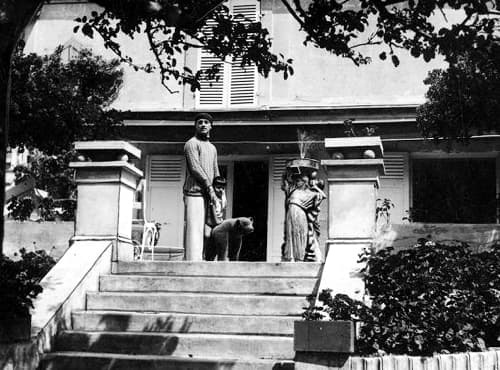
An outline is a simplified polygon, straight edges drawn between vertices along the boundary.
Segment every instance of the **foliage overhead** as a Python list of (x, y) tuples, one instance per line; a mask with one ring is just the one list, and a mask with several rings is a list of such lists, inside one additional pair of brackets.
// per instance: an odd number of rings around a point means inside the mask
[(362, 354), (386, 353), (391, 354), (430, 355), (437, 353), (480, 351), (499, 344), (500, 314), (500, 245), (479, 253), (473, 253), (468, 245), (443, 245), (423, 240), (413, 248), (393, 254), (388, 248), (371, 255), (366, 255), (361, 259), (367, 262), (364, 279), (367, 292), (371, 300), (370, 306), (343, 295), (332, 296), (330, 291), (324, 291), (318, 296), (323, 305), (306, 310), (303, 316), (309, 320), (318, 320), (326, 317), (332, 320), (351, 320), (360, 321), (360, 330), (357, 342), (357, 350)]
[[(289, 11), (301, 25), (306, 34), (305, 42), (327, 50), (337, 55), (349, 58), (357, 64), (367, 63), (371, 60), (359, 50), (361, 46), (376, 45), (384, 45), (386, 49), (378, 55), (382, 60), (390, 58), (395, 66), (399, 65), (399, 59), (396, 54), (396, 49), (406, 49), (413, 57), (421, 57), (428, 62), (440, 53), (451, 64), (456, 63), (458, 57), (468, 51), (474, 61), (482, 61), (492, 48), (498, 48), (498, 35), (495, 30), (499, 23), (500, 14), (497, 2), (493, 0), (430, 0), (426, 1), (404, 0), (313, 0), (305, 6), (302, 0), (282, 0)], [(460, 20), (455, 22), (447, 18), (451, 15), (461, 14)]]
[(12, 67), (12, 85), (10, 115), (9, 146), (14, 147), (37, 149), (49, 155), (69, 150), (75, 140), (86, 140), (108, 138), (114, 134), (121, 122), (116, 111), (108, 108), (117, 96), (122, 84), (123, 71), (119, 67), (119, 60), (107, 61), (98, 56), (92, 55), (90, 51), (82, 51), (78, 57), (67, 62), (61, 60), (61, 46), (52, 55), (40, 56), (35, 54), (23, 55), (20, 48), (14, 56)]
[[(192, 90), (199, 89), (201, 80), (213, 78), (222, 65), (216, 64), (205, 70), (194, 71), (179, 62), (183, 58), (182, 53), (189, 49), (205, 49), (224, 60), (229, 56), (238, 59), (243, 66), (254, 63), (261, 74), (267, 77), (271, 71), (282, 72), (286, 79), (293, 71), (290, 59), (286, 60), (283, 55), (277, 56), (271, 52), (271, 39), (268, 30), (264, 28), (260, 22), (253, 21), (240, 14), (231, 14), (227, 4), (220, 0), (183, 0), (179, 1), (165, 0), (150, 1), (146, 0), (100, 0), (93, 1), (104, 8), (101, 12), (93, 11), (90, 17), (84, 16), (75, 20), (81, 24), (74, 29), (92, 38), (95, 32), (102, 36), (105, 46), (117, 54), (121, 61), (132, 64), (135, 69), (142, 69), (148, 72), (158, 68), (161, 73), (163, 85), (172, 92), (167, 83), (171, 79), (181, 84), (191, 85)], [(155, 58), (156, 66), (148, 64), (141, 66), (134, 64), (132, 58), (123, 53), (117, 36), (121, 33), (133, 38), (141, 34), (145, 34)]]
[[(397, 54), (398, 49), (409, 51), (411, 55), (429, 61), (441, 53), (452, 66), (467, 51), (474, 63), (481, 63), (498, 45), (498, 35), (494, 31), (498, 27), (500, 14), (496, 0), (431, 0), (427, 1), (401, 0), (280, 0), (305, 33), (304, 42), (326, 50), (335, 55), (349, 58), (357, 65), (369, 63), (370, 59), (364, 52), (362, 47), (372, 45), (383, 45), (384, 49), (379, 55), (381, 60), (389, 59), (396, 67), (400, 63)], [(204, 71), (193, 71), (178, 62), (180, 53), (191, 48), (204, 48), (223, 59), (228, 56), (241, 57), (243, 64), (255, 63), (260, 73), (266, 77), (270, 71), (283, 72), (285, 78), (294, 71), (291, 67), (292, 60), (271, 52), (271, 38), (268, 30), (259, 22), (252, 22), (241, 15), (230, 13), (227, 0), (209, 0), (205, 1), (189, 0), (96, 0), (105, 9), (77, 19), (81, 24), (74, 28), (93, 38), (95, 31), (103, 37), (105, 45), (121, 57), (122, 62), (134, 63), (130, 57), (123, 54), (117, 37), (120, 32), (132, 38), (144, 32), (158, 64), (164, 86), (169, 79), (190, 84), (193, 90), (200, 87), (199, 80), (213, 76), (221, 65), (216, 65)], [(155, 68), (150, 64), (135, 67), (150, 71)]]
[(495, 49), (493, 53), (478, 66), (473, 62), (468, 53), (460, 58), (456, 64), (451, 66), (446, 70), (435, 70), (430, 72), (424, 84), (430, 85), (426, 95), (427, 101), (417, 109), (417, 123), (424, 136), (436, 139), (444, 138), (449, 142), (456, 139), (462, 142), (467, 142), (470, 136), (497, 132), (500, 128), (500, 49)]

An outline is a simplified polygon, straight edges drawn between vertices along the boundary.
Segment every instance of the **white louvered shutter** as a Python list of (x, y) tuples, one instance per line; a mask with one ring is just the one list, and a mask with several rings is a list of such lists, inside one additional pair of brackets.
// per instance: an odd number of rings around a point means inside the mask
[(269, 193), (269, 197), (268, 201), (269, 205), (269, 211), (268, 220), (269, 220), (267, 248), (267, 262), (277, 262), (281, 261), (281, 246), (283, 241), (285, 210), (285, 197), (284, 193), (281, 189), (281, 182), (282, 176), (285, 170), (286, 161), (294, 156), (292, 155), (288, 156), (277, 156), (271, 157), (269, 169), (270, 169)]
[[(255, 65), (251, 65), (241, 66), (242, 58), (236, 58), (232, 63), (231, 69), (230, 92), (230, 105), (233, 106), (254, 105), (256, 102), (256, 91), (257, 71)], [(242, 1), (234, 2), (232, 6), (232, 12), (234, 16), (242, 15), (241, 22), (258, 22), (260, 10), (258, 1)]]
[[(219, 71), (211, 80), (202, 80), (200, 83), (200, 90), (197, 95), (197, 104), (201, 107), (222, 107), (227, 99), (227, 89), (225, 86), (228, 82), (229, 64), (204, 49), (200, 51), (199, 70), (206, 70), (215, 65), (219, 65)], [(215, 21), (209, 19), (206, 26), (204, 27), (203, 32), (207, 37), (211, 37), (213, 33), (212, 29), (215, 25)]]
[(403, 222), (402, 219), (408, 215), (405, 211), (408, 211), (410, 206), (409, 181), (409, 158), (408, 153), (400, 152), (385, 152), (384, 157), (385, 175), (380, 177), (380, 188), (378, 194), (378, 198), (382, 199), (387, 198), (393, 202), (395, 207), (390, 211), (391, 217), (391, 222), (394, 224), (399, 224)]
[[(202, 81), (200, 89), (197, 95), (197, 107), (212, 108), (250, 106), (255, 105), (256, 101), (256, 94), (257, 70), (255, 65), (251, 65), (241, 66), (241, 58), (231, 60), (223, 61), (207, 51), (203, 49), (200, 53), (199, 69), (205, 70), (215, 65), (220, 64), (219, 71), (214, 79)], [(253, 0), (234, 0), (230, 8), (233, 15), (236, 16), (241, 15), (240, 22), (253, 22), (259, 20), (260, 10), (260, 2)], [(203, 32), (210, 37), (212, 24), (208, 22), (207, 26)]]
[(184, 181), (185, 171), (185, 162), (182, 156), (153, 155), (148, 157), (147, 175), (146, 218), (149, 221), (159, 222), (161, 225), (159, 245), (164, 246), (169, 246), (182, 247), (184, 209), (183, 204), (183, 194), (182, 189)]
[(386, 153), (384, 157), (385, 175), (381, 177), (384, 179), (392, 179), (403, 180), (405, 175), (406, 165), (407, 167), (407, 156), (403, 153)]

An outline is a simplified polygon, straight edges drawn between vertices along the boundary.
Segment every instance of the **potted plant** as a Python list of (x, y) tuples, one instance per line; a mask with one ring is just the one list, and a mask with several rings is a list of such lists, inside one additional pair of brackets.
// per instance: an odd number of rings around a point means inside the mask
[(304, 320), (294, 322), (294, 347), (295, 351), (308, 352), (323, 352), (346, 353), (353, 353), (355, 348), (356, 323), (366, 306), (360, 302), (352, 299), (348, 296), (344, 294), (338, 294), (333, 298), (331, 294), (331, 290), (324, 290), (319, 294), (317, 303), (314, 295), (307, 297), (311, 304), (303, 313)]
[(0, 295), (2, 298), (0, 302), (0, 342), (7, 342), (27, 340), (30, 338), (31, 326), (31, 320), (30, 309), (33, 308), (33, 299), (44, 290), (39, 283), (41, 279), (50, 269), (55, 263), (54, 259), (44, 251), (26, 252), (25, 248), (20, 250), (21, 258), (17, 260), (13, 260), (4, 255), (0, 255)]

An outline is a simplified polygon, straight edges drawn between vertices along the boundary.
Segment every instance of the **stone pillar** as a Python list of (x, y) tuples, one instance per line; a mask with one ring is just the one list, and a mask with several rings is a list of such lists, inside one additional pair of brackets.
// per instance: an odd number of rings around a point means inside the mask
[(76, 169), (77, 197), (77, 204), (74, 240), (109, 240), (114, 242), (112, 257), (113, 262), (133, 260), (133, 246), (131, 238), (133, 204), (135, 191), (143, 173), (129, 161), (133, 158), (139, 159), (141, 154), (140, 150), (124, 141), (88, 141), (88, 142), (75, 142), (75, 149), (80, 153), (78, 162), (71, 162), (70, 167)]
[(350, 137), (346, 138), (334, 138), (325, 140), (325, 146), (332, 159), (321, 160), (327, 171), (329, 188), (328, 201), (328, 234), (325, 263), (319, 289), (333, 289), (333, 294), (344, 293), (354, 298), (361, 299), (364, 292), (364, 286), (359, 272), (363, 265), (358, 262), (359, 255), (363, 249), (372, 245), (375, 228), (377, 190), (379, 186), (379, 176), (384, 174), (383, 153), (383, 148), (379, 137)]

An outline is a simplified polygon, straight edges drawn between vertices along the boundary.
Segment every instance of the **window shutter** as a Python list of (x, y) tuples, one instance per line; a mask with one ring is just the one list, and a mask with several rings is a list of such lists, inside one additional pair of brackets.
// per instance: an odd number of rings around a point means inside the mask
[(406, 210), (409, 210), (410, 205), (409, 170), (409, 157), (408, 153), (402, 152), (384, 152), (384, 163), (386, 174), (380, 177), (380, 188), (378, 192), (378, 197), (382, 200), (386, 198), (390, 199), (394, 203), (394, 208), (390, 210), (391, 218), (391, 222), (397, 224), (401, 223), (403, 218), (407, 216)]
[(200, 85), (199, 99), (198, 104), (201, 106), (223, 106), (225, 98), (224, 93), (225, 73), (224, 69), (225, 69), (224, 63), (221, 59), (202, 49), (201, 54), (200, 69), (207, 69), (212, 67), (213, 65), (220, 64), (219, 70), (214, 79), (201, 81)]
[(147, 176), (146, 180), (147, 184), (147, 193), (145, 194), (146, 204), (145, 211), (147, 220), (151, 222), (154, 221), (161, 224), (159, 245), (182, 247), (183, 243), (183, 225), (184, 209), (182, 200), (183, 196), (182, 187), (183, 187), (185, 171), (185, 162), (183, 156), (159, 155), (150, 155), (147, 160)]
[[(204, 70), (208, 69), (215, 65), (219, 65), (219, 72), (215, 75), (213, 79), (200, 81), (200, 90), (198, 94), (198, 105), (203, 107), (220, 106), (224, 105), (225, 97), (225, 90), (224, 86), (227, 79), (225, 76), (227, 75), (226, 68), (224, 61), (202, 48), (200, 55), (200, 62), (199, 69)], [(203, 30), (203, 32), (207, 37), (211, 37), (213, 33), (212, 29), (215, 24), (214, 20), (208, 20), (206, 25)]]
[(267, 262), (277, 262), (281, 261), (281, 246), (283, 242), (284, 225), (285, 217), (285, 195), (281, 188), (281, 181), (286, 165), (286, 161), (294, 155), (289, 156), (272, 156), (270, 159), (270, 167), (269, 195), (268, 202), (269, 206), (268, 223), (267, 257)]
[(182, 160), (179, 158), (170, 159), (172, 158), (159, 158), (151, 157), (149, 169), (149, 175), (148, 177), (151, 182), (177, 182), (181, 180), (182, 176)]
[(405, 173), (406, 157), (402, 154), (389, 153), (385, 153), (384, 157), (385, 175), (380, 178), (392, 179), (396, 179), (403, 180)]
[[(241, 66), (242, 59), (238, 58), (225, 62), (203, 49), (200, 53), (199, 69), (207, 69), (211, 67), (215, 64), (220, 64), (220, 69), (215, 78), (211, 80), (206, 80), (202, 81), (198, 95), (197, 103), (199, 107), (212, 107), (247, 106), (256, 104), (256, 92), (257, 70), (255, 65), (251, 65)], [(240, 22), (254, 22), (259, 20), (260, 9), (259, 2), (252, 0), (236, 0), (232, 2), (231, 11), (234, 16), (241, 15)], [(209, 21), (204, 33), (210, 36), (211, 29)]]
[(288, 157), (274, 157), (272, 163), (272, 177), (273, 183), (278, 185), (281, 186), (282, 177), (284, 172), (285, 172), (286, 162), (288, 159)]
[[(257, 72), (255, 65), (247, 65), (242, 67), (241, 64), (242, 58), (236, 58), (233, 62), (231, 68), (230, 95), (230, 106), (251, 105), (255, 104)], [(250, 22), (256, 22), (259, 18), (259, 14), (258, 3), (255, 1), (240, 1), (233, 4), (232, 9), (233, 15), (236, 16), (240, 15), (245, 18), (240, 21), (247, 23)]]

